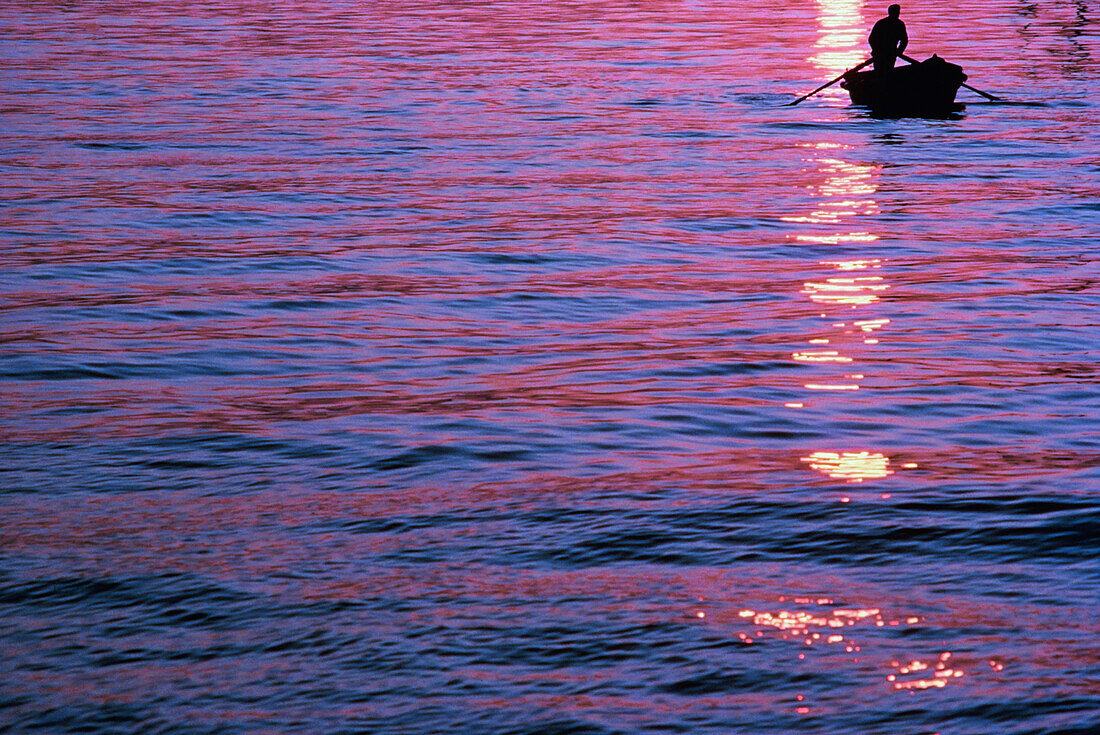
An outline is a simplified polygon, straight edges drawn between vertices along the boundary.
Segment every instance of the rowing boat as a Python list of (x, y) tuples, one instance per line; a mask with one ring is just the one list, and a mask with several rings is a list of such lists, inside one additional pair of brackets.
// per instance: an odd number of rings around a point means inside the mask
[(850, 71), (844, 75), (840, 85), (849, 92), (853, 104), (869, 107), (873, 114), (891, 117), (937, 117), (960, 111), (965, 106), (955, 102), (956, 94), (967, 78), (961, 67), (934, 55), (925, 61), (886, 71)]

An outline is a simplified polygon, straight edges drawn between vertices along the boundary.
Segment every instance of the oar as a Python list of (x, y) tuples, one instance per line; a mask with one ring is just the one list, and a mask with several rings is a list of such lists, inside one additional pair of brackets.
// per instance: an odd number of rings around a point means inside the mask
[(849, 70), (846, 71), (839, 76), (796, 100), (783, 106), (793, 106), (798, 104), (802, 101), (843, 79), (848, 74), (859, 70), (871, 63), (872, 59), (870, 58)]
[[(1003, 98), (998, 97), (983, 91), (964, 83), (960, 85), (992, 101), (1004, 102)], [(911, 64), (918, 64), (919, 62), (912, 58), (903, 54), (899, 54), (899, 57)]]

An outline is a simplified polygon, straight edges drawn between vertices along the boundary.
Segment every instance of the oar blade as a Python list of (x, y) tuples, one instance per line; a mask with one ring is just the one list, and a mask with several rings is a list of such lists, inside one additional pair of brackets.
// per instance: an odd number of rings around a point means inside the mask
[(788, 103), (782, 106), (792, 106), (796, 105), (828, 87), (842, 80), (848, 74), (859, 70), (871, 63), (872, 59), (869, 58), (860, 64), (844, 72), (839, 76), (792, 102)]

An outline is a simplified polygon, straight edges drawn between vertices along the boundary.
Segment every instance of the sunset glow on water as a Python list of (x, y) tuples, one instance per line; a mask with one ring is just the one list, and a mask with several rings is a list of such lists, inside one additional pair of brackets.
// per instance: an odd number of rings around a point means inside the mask
[(997, 105), (961, 89), (966, 111), (948, 119), (875, 119), (834, 86), (794, 107), (786, 104), (867, 58), (866, 32), (886, 7), (853, 0), (755, 4), (613, 0), (371, 3), (9, 3), (0, 8), (3, 88), (0, 356), (0, 639), (4, 646), (0, 724), (11, 731), (1068, 733), (1100, 728), (1100, 359), (1100, 75), (1096, 1), (903, 3), (912, 55), (962, 64), (972, 86), (1027, 104)]

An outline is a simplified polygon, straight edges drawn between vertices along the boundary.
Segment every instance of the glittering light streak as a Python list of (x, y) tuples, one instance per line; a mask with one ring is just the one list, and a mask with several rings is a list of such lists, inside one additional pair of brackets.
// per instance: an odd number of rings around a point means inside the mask
[(840, 305), (865, 305), (877, 302), (880, 298), (878, 294), (889, 289), (889, 285), (883, 282), (883, 278), (876, 276), (866, 276), (850, 278), (830, 278), (820, 282), (811, 281), (804, 283), (804, 287), (800, 293), (809, 296), (811, 300), (817, 303)]
[(961, 669), (948, 663), (951, 657), (951, 652), (945, 652), (940, 654), (937, 660), (933, 663), (929, 663), (919, 660), (913, 660), (904, 664), (897, 661), (891, 661), (891, 666), (895, 671), (886, 677), (887, 681), (892, 684), (894, 690), (922, 690), (945, 687), (949, 682), (963, 677), (966, 673)]
[(800, 351), (792, 354), (792, 359), (802, 362), (833, 363), (852, 363), (852, 358), (843, 356), (834, 350), (822, 350), (818, 351)]
[(857, 483), (872, 479), (882, 479), (894, 473), (889, 466), (889, 458), (880, 453), (863, 451), (857, 452), (832, 452), (818, 451), (800, 459), (808, 464), (811, 468), (833, 479), (841, 479), (850, 482)]
[(863, 48), (864, 24), (862, 16), (862, 2), (858, 0), (819, 0), (818, 5), (819, 12), (817, 20), (819, 31), (819, 37), (815, 44), (816, 53), (808, 58), (811, 62), (829, 72), (838, 73), (858, 63), (866, 55)]

